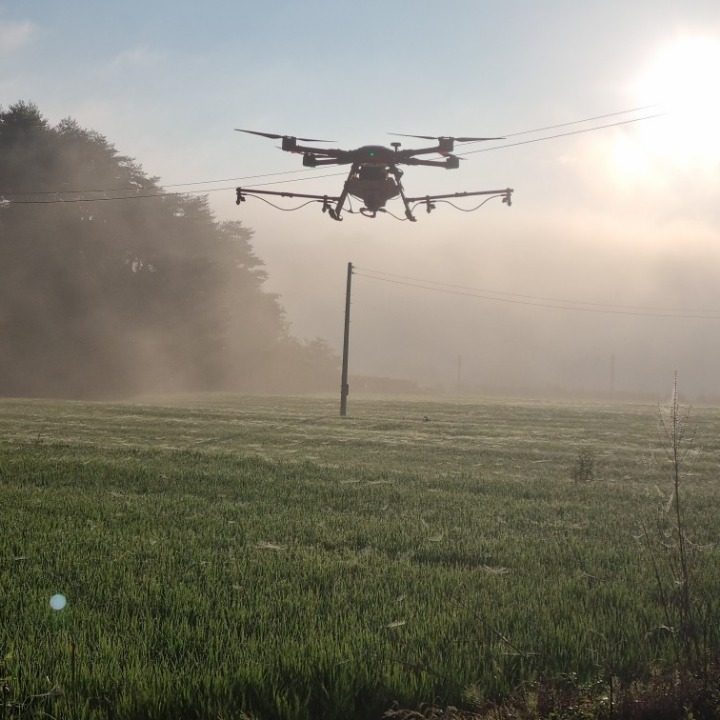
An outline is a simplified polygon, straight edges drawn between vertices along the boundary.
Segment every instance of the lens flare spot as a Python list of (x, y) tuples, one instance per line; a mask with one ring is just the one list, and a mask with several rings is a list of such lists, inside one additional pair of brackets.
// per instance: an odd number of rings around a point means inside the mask
[(62, 610), (66, 607), (67, 601), (66, 597), (62, 594), (56, 594), (51, 597), (49, 602), (52, 609), (56, 611)]

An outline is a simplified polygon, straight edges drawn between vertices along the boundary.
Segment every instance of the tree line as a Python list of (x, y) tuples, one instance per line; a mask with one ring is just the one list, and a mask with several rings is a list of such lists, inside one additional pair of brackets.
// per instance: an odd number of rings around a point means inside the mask
[[(338, 359), (323, 341), (302, 342), (292, 338), (278, 297), (263, 289), (267, 275), (252, 246), (252, 231), (238, 222), (219, 222), (203, 197), (163, 193), (157, 178), (149, 177), (135, 160), (120, 154), (106, 138), (68, 118), (52, 127), (35, 106), (21, 101), (0, 112), (0, 390), (1, 396), (118, 397), (141, 393), (215, 390), (281, 392), (330, 389), (337, 385)], [(82, 199), (156, 194), (160, 196), (125, 200), (76, 201)]]

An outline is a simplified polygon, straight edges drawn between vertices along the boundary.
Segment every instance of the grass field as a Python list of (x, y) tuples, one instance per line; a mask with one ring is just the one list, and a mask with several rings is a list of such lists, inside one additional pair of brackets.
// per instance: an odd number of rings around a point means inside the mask
[[(351, 398), (351, 418), (338, 418), (336, 399), (207, 397), (125, 404), (0, 400), (0, 718), (114, 718), (120, 720), (191, 718), (377, 718), (395, 701), (405, 708), (427, 703), (481, 708), (549, 678), (587, 685), (645, 679), (675, 665), (678, 633), (672, 596), (663, 600), (656, 574), (672, 589), (673, 536), (663, 514), (673, 490), (657, 406), (502, 402), (373, 401)], [(720, 557), (717, 516), (720, 409), (694, 408), (689, 419), (693, 437), (683, 461), (682, 498), (692, 553), (692, 594), (702, 618), (703, 648), (720, 649)], [(571, 472), (582, 449), (594, 455), (593, 482), (574, 483)], [(53, 611), (48, 600), (59, 592), (67, 598), (66, 608)]]

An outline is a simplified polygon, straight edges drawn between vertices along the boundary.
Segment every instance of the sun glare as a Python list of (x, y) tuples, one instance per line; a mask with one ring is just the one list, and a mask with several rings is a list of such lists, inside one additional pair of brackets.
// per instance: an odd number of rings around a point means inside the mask
[(684, 36), (658, 51), (632, 81), (630, 91), (634, 102), (641, 106), (654, 105), (652, 112), (666, 113), (661, 117), (635, 124), (629, 132), (619, 133), (611, 154), (616, 172), (627, 179), (647, 179), (660, 173), (680, 170), (717, 174), (720, 168), (720, 94), (718, 82), (720, 75), (720, 38), (705, 36)]

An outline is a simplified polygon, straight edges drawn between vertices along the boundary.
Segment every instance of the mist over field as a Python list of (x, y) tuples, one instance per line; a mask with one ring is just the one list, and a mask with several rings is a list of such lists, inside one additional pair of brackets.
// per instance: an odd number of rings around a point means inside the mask
[[(351, 392), (373, 387), (479, 394), (666, 398), (675, 369), (687, 396), (698, 402), (720, 397), (720, 292), (716, 279), (720, 256), (718, 101), (714, 88), (720, 60), (720, 20), (715, 3), (658, 8), (655, 4), (494, 8), (459, 1), (450, 42), (433, 40), (435, 9), (422, 2), (410, 18), (401, 6), (344, 7), (344, 31), (317, 43), (311, 12), (284, 2), (277, 18), (236, 5), (201, 16), (185, 2), (174, 4), (171, 17), (155, 5), (140, 28), (118, 9), (84, 8), (83, 21), (100, 27), (98, 37), (81, 34), (73, 13), (43, 1), (26, 10), (0, 3), (0, 54), (7, 70), (0, 79), (0, 102), (5, 110), (21, 98), (36, 102), (51, 128), (69, 116), (141, 166), (146, 191), (189, 191), (187, 200), (157, 199), (78, 205), (76, 216), (124, 240), (107, 242), (127, 276), (109, 280), (83, 247), (71, 281), (11, 270), (21, 247), (26, 261), (36, 250), (12, 237), (9, 222), (31, 228), (38, 257), (77, 232), (54, 205), (0, 206), (0, 229), (5, 249), (4, 338), (15, 323), (13, 342), (4, 341), (6, 392), (93, 393), (103, 385), (109, 394), (225, 387), (264, 392), (338, 391), (346, 264), (355, 264), (350, 351)], [(390, 137), (387, 132), (488, 135), (508, 140), (456, 146), (462, 160), (457, 170), (408, 167), (402, 180), (408, 195), (512, 187), (513, 207), (494, 201), (473, 213), (441, 204), (429, 215), (417, 208), (418, 223), (398, 222), (389, 213), (370, 220), (348, 212), (339, 224), (313, 206), (283, 213), (255, 199), (236, 206), (234, 186), (272, 182), (274, 188), (336, 195), (344, 180), (342, 168), (303, 169), (299, 155), (279, 151), (276, 140), (232, 132), (234, 127), (333, 139), (330, 146), (348, 149), (398, 140), (412, 148), (417, 139)], [(19, 175), (10, 146), (4, 145), (1, 192), (116, 188), (114, 172), (93, 177), (78, 147), (49, 175), (28, 156)], [(140, 215), (183, 224), (182, 250), (172, 250), (175, 231), (165, 226), (161, 255), (174, 266), (162, 302), (129, 289), (143, 280), (160, 287), (154, 247), (137, 248), (155, 232)], [(224, 224), (240, 222), (254, 286), (252, 304), (242, 295), (248, 267), (232, 270), (238, 245), (207, 240)], [(224, 18), (242, 14), (243, 58)], [(130, 279), (120, 294), (124, 309), (91, 299), (100, 287), (106, 297)], [(173, 212), (202, 215), (206, 240)], [(363, 37), (362, 57), (346, 58), (347, 45)], [(413, 28), (406, 42), (397, 43), (396, 27)], [(319, 0), (311, 7), (320, 18), (330, 9)], [(199, 264), (216, 265), (199, 281)], [(402, 217), (402, 207), (393, 200), (387, 210)], [(125, 31), (110, 38), (106, 29), (115, 25)]]
[[(688, 220), (689, 202), (678, 199), (662, 212), (645, 205), (643, 217), (619, 200), (614, 218), (592, 206), (593, 194), (574, 193), (565, 211), (546, 211), (520, 193), (511, 209), (497, 202), (464, 218), (441, 206), (431, 216), (418, 209), (418, 223), (395, 223), (388, 215), (371, 222), (350, 214), (343, 223), (330, 222), (318, 213), (256, 232), (243, 220), (219, 221), (222, 212), (200, 197), (169, 194), (133, 160), (119, 154), (103, 136), (67, 120), (53, 127), (31, 107), (19, 105), (3, 114), (4, 186), (17, 188), (0, 209), (3, 259), (2, 353), (5, 395), (116, 396), (141, 393), (229, 389), (250, 392), (305, 392), (337, 390), (339, 375), (347, 262), (354, 265), (351, 317), (350, 372), (352, 391), (612, 397), (665, 397), (676, 369), (685, 395), (698, 402), (720, 398), (717, 370), (720, 365), (720, 292), (714, 269), (720, 260), (720, 240), (708, 206), (696, 220)], [(106, 188), (87, 203), (77, 189)], [(54, 188), (62, 192), (34, 194), (31, 188)], [(252, 207), (249, 218), (265, 222)], [(636, 202), (648, 203), (641, 191)]]
[(583, 215), (569, 206), (566, 215), (526, 207), (520, 190), (512, 208), (490, 206), (468, 220), (458, 220), (441, 209), (408, 228), (385, 220), (372, 235), (363, 225), (341, 235), (342, 245), (329, 235), (346, 229), (317, 227), (318, 237), (295, 235), (285, 226), (280, 236), (291, 242), (295, 260), (289, 273), (282, 268), (277, 238), (267, 240), (258, 234), (257, 243), (271, 270), (268, 286), (283, 289), (283, 299), (295, 332), (326, 337), (340, 347), (346, 262), (351, 259), (358, 270), (353, 282), (351, 373), (413, 379), (420, 385), (453, 393), (457, 391), (557, 395), (646, 395), (666, 398), (675, 369), (681, 374), (683, 390), (697, 399), (718, 397), (720, 356), (720, 300), (715, 270), (720, 260), (720, 236), (710, 223), (681, 224), (650, 216), (642, 223), (634, 216), (619, 217), (616, 222), (600, 213)]

